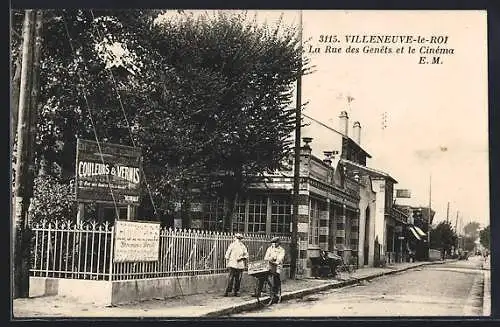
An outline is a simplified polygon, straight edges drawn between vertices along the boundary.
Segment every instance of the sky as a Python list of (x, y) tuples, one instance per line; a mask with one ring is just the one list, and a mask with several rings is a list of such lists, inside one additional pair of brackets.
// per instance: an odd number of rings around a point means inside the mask
[[(411, 199), (397, 199), (396, 203), (427, 206), (429, 202), (429, 185), (431, 185), (431, 204), (436, 213), (434, 221), (439, 222), (446, 219), (448, 202), (450, 220), (454, 226), (458, 214), (459, 227), (476, 220), (483, 228), (489, 224), (488, 110), (487, 87), (487, 38), (486, 11), (364, 11), (304, 10), (302, 14), (304, 47), (314, 69), (314, 73), (303, 77), (302, 102), (307, 102), (306, 114), (338, 130), (340, 112), (345, 109), (349, 115), (351, 128), (354, 121), (361, 122), (361, 145), (372, 157), (366, 165), (385, 171), (398, 181), (395, 188), (409, 189), (412, 195)], [(428, 42), (410, 45), (417, 49), (415, 54), (408, 54), (408, 44), (389, 44), (394, 49), (404, 46), (404, 54), (363, 53), (363, 47), (380, 48), (384, 44), (351, 44), (360, 48), (360, 53), (347, 53), (346, 35), (368, 35), (420, 36)], [(275, 11), (257, 11), (257, 21), (274, 24), (282, 14), (284, 24), (299, 26), (300, 11)], [(419, 64), (419, 48), (423, 46), (453, 49), (453, 54), (429, 55), (442, 57), (439, 64)], [(319, 43), (322, 34), (328, 40), (330, 35), (338, 37), (340, 43)], [(446, 38), (446, 44), (428, 43), (431, 36)], [(340, 53), (325, 53), (326, 45), (342, 49)], [(321, 53), (308, 53), (309, 45), (322, 49)], [(248, 17), (253, 18), (255, 12), (250, 11)], [(349, 105), (347, 97), (355, 98)], [(385, 129), (382, 121), (385, 113)]]
[[(489, 224), (488, 117), (487, 86), (487, 47), (486, 14), (478, 11), (429, 12), (419, 11), (303, 11), (303, 39), (308, 40), (313, 47), (323, 47), (319, 42), (320, 35), (336, 35), (341, 38), (347, 35), (395, 35), (448, 36), (447, 44), (440, 46), (454, 49), (454, 54), (441, 55), (442, 64), (419, 64), (420, 54), (320, 53), (308, 53), (316, 72), (303, 79), (302, 102), (309, 102), (306, 108), (307, 114), (335, 128), (339, 127), (339, 114), (343, 109), (349, 112), (351, 128), (354, 121), (361, 121), (361, 146), (373, 156), (366, 165), (386, 171), (399, 182), (394, 188), (411, 189), (412, 199), (397, 199), (395, 203), (427, 206), (429, 202), (429, 183), (431, 187), (431, 207), (436, 211), (435, 222), (445, 220), (449, 201), (449, 219), (455, 225), (458, 210), (458, 224), (477, 220), (483, 227)], [(343, 41), (337, 44), (345, 50), (348, 45)], [(298, 22), (298, 13), (289, 14)], [(383, 129), (383, 114), (388, 118)], [(348, 95), (355, 99), (348, 105)]]

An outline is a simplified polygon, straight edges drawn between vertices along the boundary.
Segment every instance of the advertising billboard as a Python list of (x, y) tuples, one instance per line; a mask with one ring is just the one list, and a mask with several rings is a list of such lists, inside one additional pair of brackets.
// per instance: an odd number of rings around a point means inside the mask
[(141, 149), (117, 144), (97, 142), (87, 140), (77, 139), (75, 188), (77, 201), (82, 202), (92, 202), (126, 204), (138, 204), (140, 199), (140, 188), (142, 177), (142, 160)]

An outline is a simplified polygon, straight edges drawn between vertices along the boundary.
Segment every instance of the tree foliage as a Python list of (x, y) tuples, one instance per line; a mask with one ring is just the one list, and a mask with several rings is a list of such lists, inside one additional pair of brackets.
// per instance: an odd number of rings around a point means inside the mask
[(36, 223), (45, 220), (58, 220), (65, 221), (76, 216), (76, 211), (77, 207), (74, 201), (74, 193), (69, 184), (61, 181), (56, 177), (48, 175), (39, 175), (34, 182), (34, 194), (29, 213), (31, 222)]
[(481, 230), (480, 233), (480, 242), (486, 249), (490, 249), (490, 236), (491, 238), (490, 231), (490, 225), (488, 225), (488, 226)]
[(479, 237), (480, 225), (478, 222), (469, 222), (468, 224), (464, 226), (464, 231), (465, 235), (475, 240), (476, 239)]
[[(238, 192), (244, 191), (247, 177), (261, 174), (278, 168), (290, 149), (289, 136), (294, 126), (294, 111), (290, 108), (294, 80), (303, 72), (301, 62), (302, 54), (295, 29), (279, 23), (275, 28), (258, 24), (242, 14), (222, 13), (198, 16), (182, 13), (173, 18), (160, 19), (164, 12), (155, 10), (49, 10), (46, 15), (41, 66), (38, 131), (35, 150), (38, 165), (46, 160), (49, 174), (70, 177), (74, 174), (76, 139), (81, 138), (139, 146), (143, 151), (145, 171), (151, 196), (161, 212), (171, 211), (173, 202), (186, 200), (192, 186), (205, 186), (207, 193), (213, 181), (222, 179), (221, 193), (233, 199)], [(21, 15), (15, 14), (13, 31), (20, 32)], [(12, 48), (13, 58), (17, 56), (15, 39)], [(152, 206), (145, 195), (144, 207)]]
[(431, 230), (430, 238), (430, 242), (431, 248), (438, 249), (443, 249), (450, 252), (452, 246), (456, 246), (457, 236), (451, 225), (451, 223), (447, 221), (443, 221), (438, 224), (435, 228)]

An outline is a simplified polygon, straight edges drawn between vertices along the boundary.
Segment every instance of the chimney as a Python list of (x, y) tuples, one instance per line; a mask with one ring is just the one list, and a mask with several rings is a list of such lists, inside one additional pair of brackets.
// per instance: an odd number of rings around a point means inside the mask
[(355, 142), (359, 145), (361, 145), (360, 141), (361, 131), (361, 126), (359, 121), (355, 121), (353, 125), (353, 137)]
[(331, 166), (332, 162), (332, 156), (333, 152), (331, 151), (324, 151), (325, 159), (323, 159), (323, 161), (326, 165)]
[(342, 111), (339, 116), (340, 120), (340, 131), (343, 135), (348, 136), (348, 122), (349, 120), (348, 115), (346, 111)]

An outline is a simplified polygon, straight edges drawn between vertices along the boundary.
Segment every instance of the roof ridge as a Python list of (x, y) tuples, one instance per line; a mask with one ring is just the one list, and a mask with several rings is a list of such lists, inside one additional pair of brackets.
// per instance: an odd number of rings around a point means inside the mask
[(362, 169), (365, 169), (392, 179), (397, 182), (392, 176), (385, 172), (371, 167), (365, 166), (362, 165), (353, 161), (346, 159), (341, 159), (341, 161), (351, 164), (358, 167)]

